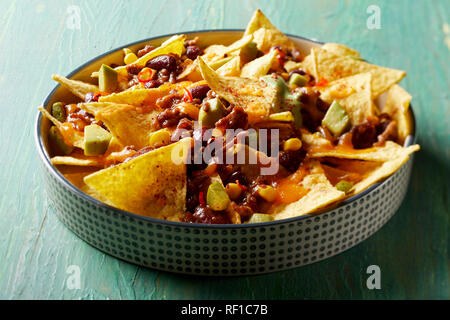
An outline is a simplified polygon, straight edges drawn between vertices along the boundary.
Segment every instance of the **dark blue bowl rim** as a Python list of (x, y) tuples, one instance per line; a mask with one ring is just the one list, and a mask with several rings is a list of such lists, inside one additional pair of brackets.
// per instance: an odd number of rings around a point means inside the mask
[[(47, 155), (41, 134), (42, 114), (38, 112), (36, 119), (35, 142), (40, 156), (44, 163), (59, 182), (72, 192), (94, 205), (134, 219), (142, 220), (148, 222), (177, 227), (220, 229), (250, 228), (271, 226), (299, 221), (308, 218), (323, 214), (327, 212), (336, 210), (358, 200), (387, 182), (392, 176), (387, 177), (383, 180), (374, 184), (367, 189), (343, 201), (336, 206), (323, 209), (316, 212), (295, 217), (267, 222), (247, 224), (203, 224), (171, 221), (154, 218), (136, 214), (111, 206), (94, 198), (83, 192), (76, 187), (57, 170), (52, 164), (49, 157)], [(108, 51), (86, 62), (69, 73), (66, 77), (70, 78), (81, 70), (99, 59), (125, 47), (131, 46), (148, 41), (154, 40), (180, 34), (188, 34), (210, 32), (210, 33), (219, 32), (243, 32), (245, 29), (207, 29), (205, 30), (200, 30), (172, 33), (148, 38), (130, 43)], [(413, 126), (413, 133), (405, 141), (404, 146), (408, 146), (415, 143), (416, 135), (415, 136), (416, 125), (415, 116), (411, 104), (410, 109)], [(287, 36), (318, 44), (323, 44), (323, 42), (308, 38), (290, 34), (286, 34)], [(59, 83), (47, 96), (44, 101), (43, 106), (47, 106), (52, 97), (60, 86)]]

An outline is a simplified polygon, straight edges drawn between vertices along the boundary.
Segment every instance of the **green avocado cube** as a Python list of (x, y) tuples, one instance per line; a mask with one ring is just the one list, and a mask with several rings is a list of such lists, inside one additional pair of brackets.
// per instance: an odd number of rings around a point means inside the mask
[(212, 210), (217, 211), (222, 211), (226, 209), (230, 203), (231, 202), (229, 197), (223, 185), (218, 181), (214, 181), (209, 185), (207, 193), (207, 204)]
[(248, 223), (259, 223), (273, 221), (274, 219), (274, 217), (268, 214), (256, 213), (254, 213), (248, 221)]
[(348, 128), (350, 123), (348, 115), (344, 108), (336, 101), (333, 101), (326, 114), (322, 121), (322, 125), (326, 126), (331, 132), (335, 136), (339, 136)]
[(296, 86), (301, 87), (305, 86), (307, 84), (308, 80), (307, 78), (299, 74), (295, 73), (293, 73), (290, 78), (289, 80), (289, 84), (292, 86)]
[(219, 98), (213, 98), (215, 99), (208, 100), (200, 109), (199, 113), (198, 120), (201, 126), (210, 128), (214, 127), (216, 122), (224, 116), (226, 110)]
[(95, 124), (91, 124), (84, 128), (84, 154), (87, 156), (92, 156), (101, 155), (105, 153), (111, 140), (112, 136), (108, 131), (99, 126)]
[(117, 71), (107, 65), (103, 64), (102, 65), (99, 71), (99, 87), (100, 91), (110, 93), (114, 92), (117, 88), (118, 84), (118, 76)]
[(48, 138), (50, 142), (50, 143), (54, 149), (54, 151), (56, 151), (59, 153), (63, 153), (64, 155), (68, 155), (73, 151), (73, 147), (65, 142), (63, 137), (61, 133), (58, 130), (56, 126), (52, 126), (49, 131), (49, 135)]

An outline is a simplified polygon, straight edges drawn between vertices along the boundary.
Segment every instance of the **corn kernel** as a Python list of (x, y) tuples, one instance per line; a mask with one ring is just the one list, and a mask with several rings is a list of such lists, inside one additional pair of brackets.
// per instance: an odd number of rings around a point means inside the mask
[(123, 50), (124, 56), (125, 56), (130, 53), (134, 53), (133, 52), (131, 49), (127, 48), (123, 48)]
[(226, 187), (226, 191), (230, 198), (230, 199), (234, 200), (238, 199), (241, 194), (242, 190), (241, 187), (237, 186), (239, 185), (235, 183), (228, 183)]
[(133, 63), (138, 59), (137, 56), (133, 53), (129, 53), (125, 56), (124, 60), (124, 63), (128, 65), (128, 64), (132, 64)]
[(266, 185), (259, 185), (257, 191), (259, 195), (260, 196), (265, 200), (269, 202), (273, 202), (276, 198), (277, 194), (277, 192), (272, 186)]
[(294, 151), (298, 150), (302, 147), (302, 143), (300, 139), (296, 138), (290, 138), (284, 142), (283, 149), (285, 151)]
[(161, 146), (169, 144), (171, 136), (171, 135), (170, 131), (166, 128), (164, 128), (152, 133), (149, 140), (150, 146), (155, 147)]

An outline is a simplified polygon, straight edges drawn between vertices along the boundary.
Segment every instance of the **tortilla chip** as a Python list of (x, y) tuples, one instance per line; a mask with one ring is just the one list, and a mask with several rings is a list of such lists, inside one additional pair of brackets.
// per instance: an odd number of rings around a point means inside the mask
[(83, 159), (75, 157), (69, 156), (56, 156), (50, 159), (53, 165), (62, 165), (83, 166), (90, 166), (103, 167), (103, 161), (100, 160), (96, 158), (92, 159), (90, 159), (87, 157), (83, 158)]
[(159, 113), (159, 109), (147, 110), (144, 112), (140, 110), (136, 106), (124, 104), (112, 104), (96, 113), (96, 119), (102, 121), (110, 131), (113, 136), (124, 146), (135, 146), (138, 150), (149, 145), (149, 140), (151, 133), (157, 129), (156, 125), (154, 121)]
[(333, 187), (326, 177), (324, 173), (314, 173), (306, 176), (301, 182), (301, 186), (309, 190), (308, 193), (297, 201), (286, 205), (282, 205), (276, 208), (273, 214), (276, 220), (284, 219), (302, 215), (312, 212), (325, 207), (330, 204), (342, 199), (345, 197), (345, 193), (340, 191)]
[(84, 178), (86, 184), (114, 204), (118, 208), (146, 216), (165, 220), (180, 221), (185, 212), (186, 192), (186, 165), (184, 160), (187, 154), (183, 153), (175, 155), (180, 159), (173, 159), (174, 155), (171, 151), (180, 146), (192, 142), (190, 137), (173, 144), (153, 150), (119, 165), (98, 171)]
[(240, 75), (241, 77), (250, 78), (258, 78), (267, 74), (271, 67), (273, 62), (277, 55), (277, 50), (273, 50), (267, 54), (248, 63), (243, 67)]
[(65, 142), (70, 145), (83, 149), (84, 149), (84, 134), (78, 131), (73, 128), (72, 124), (68, 123), (64, 124), (59, 121), (50, 114), (46, 109), (41, 106), (37, 107), (47, 119), (48, 118), (57, 128), (63, 137)]
[(199, 60), (201, 73), (203, 77), (207, 82), (211, 89), (234, 105), (242, 107), (248, 115), (248, 119), (251, 124), (268, 119), (268, 117), (277, 102), (278, 96), (277, 98), (276, 89), (261, 81), (237, 77), (222, 77), (213, 70), (200, 58)]
[(372, 95), (374, 99), (387, 90), (393, 85), (401, 80), (406, 74), (404, 71), (377, 66), (363, 61), (346, 56), (338, 56), (326, 50), (318, 48), (312, 48), (311, 50), (316, 59), (317, 75), (316, 79), (325, 79), (330, 82), (343, 78), (362, 73), (369, 72), (372, 74)]
[(365, 149), (352, 149), (339, 146), (326, 148), (320, 146), (308, 148), (308, 155), (312, 158), (332, 157), (339, 158), (384, 162), (399, 158), (405, 155), (408, 155), (419, 150), (421, 148), (416, 144), (405, 148), (392, 141), (386, 141), (385, 145), (381, 147), (373, 147)]
[[(144, 67), (148, 61), (155, 57), (162, 55), (169, 54), (173, 54), (181, 56), (185, 50), (184, 43), (186, 36), (184, 35), (174, 35), (163, 43), (160, 46), (149, 52), (131, 64), (139, 66)], [(120, 66), (113, 69), (118, 72), (119, 75), (124, 75), (124, 76), (128, 74), (127, 69), (128, 64), (124, 66)], [(94, 77), (98, 77), (98, 72), (93, 72), (91, 76)]]
[(359, 52), (344, 45), (336, 43), (326, 43), (320, 48), (326, 50), (336, 55), (341, 56), (359, 57), (360, 56)]
[(184, 81), (174, 84), (164, 84), (157, 88), (145, 89), (138, 89), (123, 91), (119, 93), (114, 93), (106, 96), (102, 96), (99, 98), (99, 102), (108, 102), (120, 104), (128, 104), (133, 105), (138, 107), (149, 106), (155, 105), (157, 100), (169, 94), (171, 90), (179, 90), (193, 83), (189, 81)]
[(222, 76), (239, 76), (239, 75), (241, 71), (240, 66), (240, 62), (241, 60), (239, 56), (236, 56), (219, 68), (217, 69), (216, 73)]
[(244, 33), (244, 36), (253, 35), (253, 40), (257, 45), (258, 49), (263, 52), (269, 51), (271, 47), (280, 45), (281, 46), (290, 49), (295, 47), (294, 43), (285, 35), (275, 27), (265, 15), (258, 9), (253, 15)]
[(306, 56), (302, 62), (303, 67), (318, 81), (320, 80), (319, 75), (318, 77), (317, 62), (316, 55), (316, 51), (311, 49), (310, 54)]
[(76, 80), (71, 80), (59, 75), (52, 75), (52, 79), (58, 82), (64, 87), (68, 89), (74, 94), (83, 100), (84, 100), (86, 94), (90, 92), (97, 92), (99, 91), (99, 87), (95, 85)]
[(375, 183), (389, 176), (399, 169), (409, 158), (410, 151), (406, 150), (397, 157), (385, 162), (379, 167), (374, 170), (368, 174), (366, 178), (354, 185), (350, 191), (350, 195), (353, 195), (359, 193), (364, 190), (371, 186)]
[(338, 101), (341, 106), (344, 107), (348, 115), (352, 125), (357, 125), (365, 121), (369, 116), (373, 116), (375, 113), (375, 106), (372, 99), (371, 84), (372, 74), (368, 72), (358, 74), (331, 82), (325, 87), (320, 87), (319, 90), (321, 93), (320, 98), (324, 101), (331, 104), (334, 100)]
[(398, 85), (394, 85), (389, 89), (384, 107), (383, 106), (382, 112), (389, 114), (392, 118), (397, 123), (398, 137), (401, 143), (403, 143), (407, 136), (410, 135), (413, 129), (413, 125), (411, 117), (409, 111), (409, 107), (412, 96), (408, 92)]
[(223, 59), (227, 55), (231, 54), (238, 55), (240, 54), (240, 50), (254, 40), (252, 35), (244, 35), (243, 37), (232, 44), (228, 46), (218, 45), (212, 45), (205, 49), (205, 53), (206, 54), (202, 55), (203, 60), (209, 63)]
[(286, 61), (283, 67), (285, 68), (287, 72), (290, 72), (297, 69), (303, 69), (305, 68), (303, 64), (303, 62), (296, 62), (289, 60), (290, 61)]

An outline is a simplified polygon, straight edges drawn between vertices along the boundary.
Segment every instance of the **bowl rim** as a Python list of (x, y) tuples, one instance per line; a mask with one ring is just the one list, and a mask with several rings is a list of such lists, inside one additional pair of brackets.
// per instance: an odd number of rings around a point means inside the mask
[[(93, 205), (101, 207), (106, 210), (110, 210), (118, 214), (143, 221), (176, 227), (183, 227), (209, 229), (240, 229), (278, 225), (302, 220), (333, 211), (354, 202), (388, 182), (395, 172), (382, 180), (374, 184), (365, 190), (341, 202), (335, 206), (325, 208), (315, 212), (284, 219), (265, 222), (246, 224), (207, 224), (171, 221), (154, 218), (137, 214), (111, 206), (101, 201), (94, 198), (82, 191), (74, 185), (58, 171), (51, 161), (47, 154), (41, 133), (42, 119), (42, 113), (38, 111), (35, 122), (35, 128), (34, 137), (39, 156), (54, 177), (67, 189)], [(66, 77), (70, 78), (81, 70), (98, 60), (106, 56), (123, 48), (153, 40), (169, 37), (180, 34), (184, 34), (224, 32), (241, 32), (246, 31), (243, 29), (204, 29), (197, 30), (164, 34), (132, 42), (110, 50), (91, 59), (79, 66), (69, 73)], [(412, 145), (416, 139), (416, 120), (411, 103), (409, 107), (413, 130), (411, 134), (405, 139), (404, 146)], [(295, 38), (316, 44), (325, 44), (323, 42), (313, 39), (291, 34), (285, 33), (288, 37)], [(44, 100), (43, 106), (47, 106), (52, 97), (59, 88), (61, 84), (57, 84)]]

